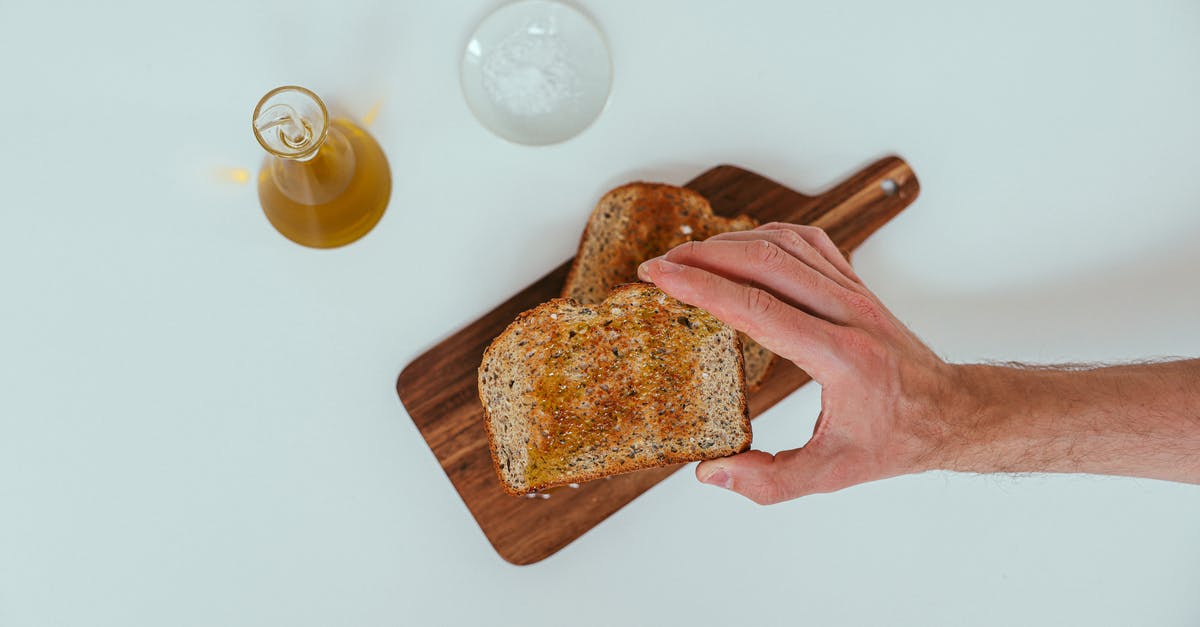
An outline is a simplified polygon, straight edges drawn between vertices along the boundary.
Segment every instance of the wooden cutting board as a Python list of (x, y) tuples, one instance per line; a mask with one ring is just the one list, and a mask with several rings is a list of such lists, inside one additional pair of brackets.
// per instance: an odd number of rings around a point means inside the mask
[[(484, 412), (477, 395), (476, 376), (484, 349), (520, 313), (559, 295), (569, 266), (570, 260), (411, 362), (398, 377), (397, 388), (401, 401), (487, 538), (504, 559), (515, 564), (531, 564), (553, 554), (683, 465), (645, 470), (585, 484), (576, 489), (560, 488), (549, 492), (550, 498), (511, 497), (503, 492), (493, 469), (483, 424)], [(881, 159), (822, 194), (809, 197), (741, 168), (725, 165), (708, 170), (686, 185), (707, 197), (717, 214), (729, 216), (744, 212), (764, 223), (774, 220), (822, 226), (843, 251), (850, 251), (912, 202), (919, 194), (919, 180), (904, 161), (894, 156)], [(779, 359), (769, 376), (749, 400), (752, 419), (810, 380), (792, 364)]]

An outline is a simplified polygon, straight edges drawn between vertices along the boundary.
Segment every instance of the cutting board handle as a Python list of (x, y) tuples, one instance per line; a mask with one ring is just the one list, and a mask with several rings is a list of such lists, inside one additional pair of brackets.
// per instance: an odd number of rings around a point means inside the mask
[(826, 230), (834, 242), (844, 251), (850, 252), (916, 199), (920, 191), (920, 184), (914, 172), (903, 159), (896, 156), (888, 156), (873, 163), (820, 196), (819, 209), (821, 216), (810, 223)]

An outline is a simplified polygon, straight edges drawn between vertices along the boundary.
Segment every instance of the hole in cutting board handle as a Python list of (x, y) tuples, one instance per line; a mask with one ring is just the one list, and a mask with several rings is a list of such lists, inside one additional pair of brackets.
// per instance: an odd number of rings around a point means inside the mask
[(880, 187), (885, 196), (893, 196), (898, 190), (898, 185), (893, 179), (889, 178), (880, 182)]

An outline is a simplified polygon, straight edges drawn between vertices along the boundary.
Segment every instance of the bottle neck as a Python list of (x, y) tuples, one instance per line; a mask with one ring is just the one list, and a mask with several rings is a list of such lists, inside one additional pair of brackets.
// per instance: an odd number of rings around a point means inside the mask
[(298, 203), (308, 205), (320, 205), (330, 202), (339, 196), (347, 189), (357, 170), (357, 157), (351, 144), (335, 124), (316, 151), (304, 158), (267, 158), (273, 184), (285, 196)]

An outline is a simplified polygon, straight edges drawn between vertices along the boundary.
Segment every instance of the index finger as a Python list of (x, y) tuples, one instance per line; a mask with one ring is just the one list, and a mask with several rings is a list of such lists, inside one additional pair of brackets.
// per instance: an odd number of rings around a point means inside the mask
[(761, 288), (743, 285), (702, 269), (671, 262), (663, 258), (656, 258), (642, 264), (637, 271), (642, 279), (652, 282), (669, 295), (685, 303), (707, 310), (719, 319), (751, 337), (772, 352), (795, 363), (820, 383), (834, 366), (837, 326), (792, 307)]

